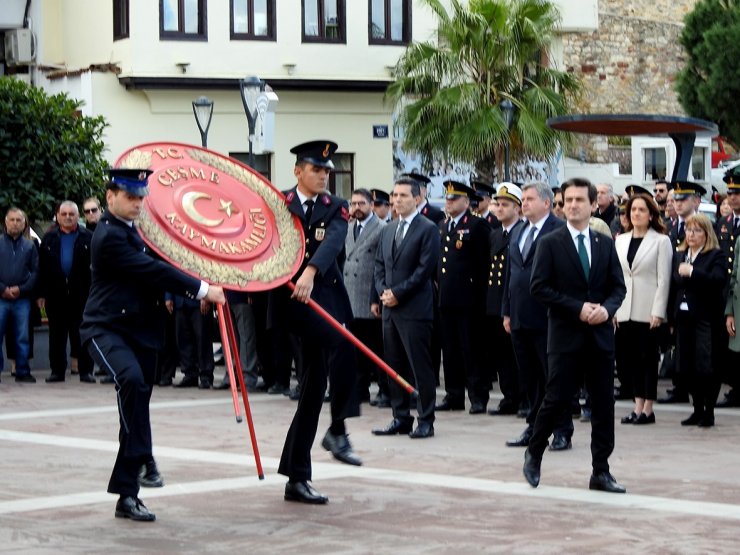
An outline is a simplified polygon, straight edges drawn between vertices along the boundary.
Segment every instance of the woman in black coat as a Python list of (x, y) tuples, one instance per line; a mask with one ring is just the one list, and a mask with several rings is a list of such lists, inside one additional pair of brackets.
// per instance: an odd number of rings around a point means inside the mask
[(727, 276), (726, 264), (710, 221), (706, 216), (696, 214), (685, 220), (686, 237), (674, 256), (674, 267), (672, 279), (673, 322), (677, 329), (677, 342), (679, 371), (687, 378), (695, 412), (690, 417), (682, 421), (682, 425), (697, 425), (701, 427), (710, 427), (714, 425), (714, 408), (720, 385), (719, 377), (716, 371), (718, 358), (725, 347), (726, 335), (724, 331), (724, 303), (723, 292)]

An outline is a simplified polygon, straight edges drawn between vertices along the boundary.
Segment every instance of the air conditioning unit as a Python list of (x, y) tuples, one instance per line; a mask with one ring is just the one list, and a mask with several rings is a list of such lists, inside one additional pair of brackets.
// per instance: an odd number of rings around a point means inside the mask
[(5, 56), (7, 65), (11, 66), (18, 65), (27, 65), (34, 62), (35, 56), (35, 44), (31, 30), (23, 28), (24, 29), (16, 29), (5, 31)]

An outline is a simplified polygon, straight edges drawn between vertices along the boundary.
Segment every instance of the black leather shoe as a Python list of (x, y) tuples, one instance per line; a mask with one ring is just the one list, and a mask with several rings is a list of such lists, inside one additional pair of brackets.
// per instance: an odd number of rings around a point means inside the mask
[(540, 480), (541, 459), (536, 459), (527, 449), (525, 452), (523, 469), (523, 473), (528, 483), (534, 488), (538, 487)]
[(654, 424), (656, 421), (654, 412), (647, 416), (645, 413), (641, 413), (633, 423), (635, 425), (641, 425)]
[(712, 427), (715, 425), (715, 421), (714, 416), (705, 414), (699, 421), (697, 424), (698, 427), (709, 428), (707, 427)]
[(197, 387), (199, 383), (198, 376), (191, 376), (189, 377), (185, 377), (178, 383), (173, 386), (179, 388), (184, 388)]
[(297, 386), (293, 389), (292, 389), (288, 395), (289, 399), (296, 401), (300, 399), (301, 395), (301, 392), (300, 387)]
[(112, 376), (108, 375), (100, 379), (102, 380), (98, 383), (105, 384), (109, 384), (114, 383), (114, 380)]
[(297, 482), (288, 482), (285, 488), (284, 499), (287, 501), (293, 501), (311, 504), (324, 504), (328, 503), (328, 497), (322, 495), (316, 491), (308, 481), (299, 481)]
[(434, 428), (432, 424), (425, 422), (419, 422), (417, 426), (413, 431), (408, 434), (410, 438), (415, 439), (430, 438), (434, 436)]
[(567, 450), (572, 448), (572, 444), (570, 439), (565, 436), (560, 434), (556, 434), (553, 439), (549, 447), (549, 451), (562, 451)]
[(95, 379), (91, 373), (89, 374), (80, 374), (79, 378), (80, 382), (87, 383), (97, 383), (96, 379)]
[(36, 383), (36, 378), (30, 374), (20, 376), (16, 375), (15, 377), (15, 381), (19, 383)]
[[(64, 382), (65, 380), (65, 376), (61, 375), (52, 374), (44, 380), (47, 383), (55, 383)], [(16, 378), (17, 382), (18, 378)]]
[(687, 393), (678, 392), (674, 390), (673, 392), (668, 393), (665, 397), (658, 399), (658, 403), (664, 404), (681, 403), (687, 403), (689, 400)]
[(686, 419), (681, 421), (681, 426), (687, 426), (698, 425), (704, 416), (700, 413), (694, 412)]
[(159, 381), (158, 385), (164, 387), (168, 386), (172, 386), (173, 380), (170, 378), (164, 378)]
[(199, 382), (198, 387), (200, 389), (211, 389), (212, 385), (212, 381), (207, 378), (201, 378)]
[(290, 388), (279, 383), (275, 383), (268, 388), (267, 393), (272, 395), (279, 394), (284, 395), (290, 392)]
[(473, 415), (486, 413), (486, 405), (480, 402), (474, 402), (469, 410), (469, 414)]
[(120, 518), (126, 518), (137, 521), (145, 521), (150, 522), (156, 519), (155, 515), (149, 511), (140, 499), (128, 496), (130, 497), (121, 497), (116, 504), (115, 517)]
[(618, 483), (612, 475), (608, 472), (601, 472), (597, 474), (592, 474), (589, 483), (589, 489), (614, 493), (626, 493), (626, 488)]
[(517, 410), (517, 414), (516, 412), (518, 418), (527, 418), (529, 414), (530, 410), (528, 407), (521, 407)]
[(378, 408), (388, 408), (391, 406), (390, 402), (390, 398), (386, 395), (382, 393), (378, 393), (375, 398), (372, 399), (370, 403), (372, 406), (376, 406)]
[(452, 401), (446, 396), (441, 403), (435, 405), (435, 411), (461, 411), (465, 409), (464, 401), (460, 401), (456, 402)]
[(532, 436), (532, 431), (529, 429), (527, 429), (516, 439), (506, 441), (506, 445), (509, 447), (527, 447)]
[(499, 407), (489, 409), (488, 412), (489, 415), (513, 415), (517, 414), (517, 406), (513, 404), (501, 401), (498, 406)]
[(138, 482), (140, 486), (154, 488), (163, 487), (164, 483), (163, 479), (157, 468), (155, 460), (151, 460), (141, 467), (138, 478)]
[(638, 419), (640, 415), (639, 416), (633, 411), (628, 415), (622, 418), (621, 419), (621, 424), (634, 424)]
[(322, 447), (331, 452), (335, 459), (346, 464), (357, 466), (361, 466), (363, 461), (355, 454), (349, 441), (347, 434), (335, 435), (328, 429), (322, 441)]
[(383, 436), (405, 434), (412, 432), (413, 421), (405, 422), (394, 418), (388, 426), (384, 428), (377, 428), (372, 430), (373, 435)]

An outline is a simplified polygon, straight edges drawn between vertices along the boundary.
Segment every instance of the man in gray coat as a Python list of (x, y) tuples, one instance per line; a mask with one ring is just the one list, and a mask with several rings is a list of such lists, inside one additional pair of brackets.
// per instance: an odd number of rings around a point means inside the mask
[[(349, 225), (345, 242), (345, 261), (343, 275), (350, 301), (354, 318), (350, 328), (354, 335), (381, 358), (383, 353), (381, 320), (371, 313), (370, 305), (379, 301), (373, 285), (373, 275), (376, 251), (381, 231), (386, 224), (373, 214), (373, 197), (369, 190), (360, 188), (351, 193), (350, 212), (353, 222)], [(360, 401), (369, 400), (369, 385), (371, 380), (376, 378), (379, 385), (379, 394), (370, 404), (390, 406), (387, 378), (364, 354), (358, 352), (358, 397)]]

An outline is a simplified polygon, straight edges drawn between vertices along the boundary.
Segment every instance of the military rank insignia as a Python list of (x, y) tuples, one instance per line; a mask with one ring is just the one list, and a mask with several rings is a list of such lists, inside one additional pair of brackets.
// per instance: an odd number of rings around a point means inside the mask
[(325, 237), (325, 228), (321, 227), (315, 229), (315, 239), (318, 241), (322, 241)]

